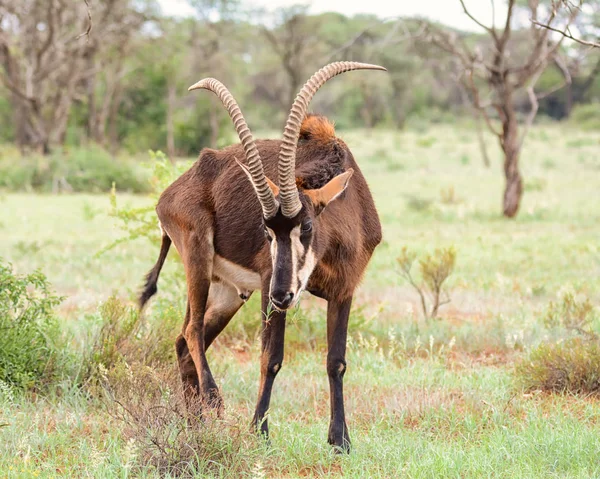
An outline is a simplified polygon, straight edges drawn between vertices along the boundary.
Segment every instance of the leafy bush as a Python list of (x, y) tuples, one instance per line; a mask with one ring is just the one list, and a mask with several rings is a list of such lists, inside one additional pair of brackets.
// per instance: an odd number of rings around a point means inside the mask
[(48, 385), (60, 375), (68, 364), (69, 360), (54, 309), (63, 299), (54, 295), (45, 276), (39, 271), (26, 275), (18, 275), (14, 273), (10, 264), (0, 261), (0, 381), (18, 388), (40, 387)]
[(600, 129), (600, 105), (597, 103), (589, 103), (591, 104), (578, 105), (573, 108), (569, 120), (573, 124), (581, 128), (591, 130), (596, 130)]
[(557, 303), (551, 302), (544, 318), (545, 325), (551, 328), (561, 327), (569, 331), (575, 332), (589, 339), (600, 340), (600, 335), (593, 328), (595, 319), (595, 309), (589, 299), (578, 300), (572, 293), (569, 292), (564, 294), (561, 302)]
[(579, 300), (571, 292), (564, 294), (560, 302), (551, 302), (544, 317), (544, 322), (547, 327), (560, 331), (577, 334), (577, 336), (553, 343), (543, 343), (536, 348), (517, 366), (516, 373), (519, 383), (528, 390), (539, 390), (551, 392), (568, 392), (578, 394), (600, 393), (600, 336), (594, 328), (597, 313), (591, 302), (586, 298)]
[(112, 297), (98, 307), (98, 312), (91, 318), (95, 326), (95, 332), (90, 343), (86, 348), (87, 353), (84, 360), (83, 379), (97, 379), (101, 370), (111, 371), (123, 361), (133, 364), (139, 364), (147, 366), (155, 366), (173, 362), (175, 353), (174, 340), (183, 317), (180, 311), (170, 306), (165, 307), (161, 302), (155, 314), (149, 318), (143, 318), (136, 307), (127, 305), (115, 297)]
[(149, 191), (146, 172), (140, 165), (131, 160), (117, 159), (101, 148), (93, 146), (84, 148), (75, 148), (68, 150), (57, 150), (51, 156), (33, 155), (22, 157), (15, 151), (4, 152), (0, 157), (0, 188), (16, 191), (22, 190), (29, 191), (33, 190), (46, 192), (53, 191), (98, 192), (109, 191), (114, 183), (119, 190), (139, 193)]
[[(156, 245), (160, 244), (160, 237), (158, 233), (158, 219), (155, 212), (155, 202), (148, 206), (139, 208), (119, 207), (115, 188), (113, 187), (110, 198), (111, 209), (109, 215), (117, 219), (125, 235), (110, 244), (99, 253), (101, 254), (113, 248), (119, 244), (142, 237), (146, 238)], [(184, 162), (173, 165), (161, 151), (155, 152), (150, 152), (152, 173), (148, 186), (152, 198), (157, 200), (162, 191), (190, 167), (189, 162)]]
[(516, 374), (519, 384), (527, 390), (539, 390), (549, 392), (567, 392), (577, 394), (600, 394), (600, 342), (595, 340), (586, 340), (582, 338), (572, 338), (566, 341), (552, 344), (544, 343), (533, 350), (516, 368)]
[[(436, 249), (433, 255), (428, 254), (423, 259), (419, 260), (419, 266), (422, 282), (418, 283), (413, 277), (411, 271), (417, 255), (404, 247), (397, 261), (400, 267), (400, 273), (413, 287), (419, 295), (423, 313), (426, 318), (435, 318), (441, 305), (446, 304), (451, 301), (448, 295), (443, 289), (443, 284), (452, 273), (454, 269), (456, 258), (456, 250), (452, 247), (441, 249)], [(445, 300), (441, 298), (443, 291), (446, 296)], [(426, 298), (428, 298), (431, 307), (426, 306), (428, 302)]]

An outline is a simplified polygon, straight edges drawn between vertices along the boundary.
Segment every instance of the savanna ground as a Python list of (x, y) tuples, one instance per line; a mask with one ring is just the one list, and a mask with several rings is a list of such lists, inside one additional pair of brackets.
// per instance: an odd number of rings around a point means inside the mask
[[(600, 402), (594, 397), (524, 391), (514, 379), (515, 365), (538, 343), (555, 338), (541, 319), (549, 303), (568, 290), (600, 304), (600, 135), (558, 125), (542, 125), (532, 129), (521, 158), (526, 190), (518, 219), (505, 221), (500, 215), (503, 182), (500, 157), (490, 138), (493, 165), (489, 170), (483, 166), (472, 129), (446, 126), (397, 133), (350, 131), (341, 134), (353, 151), (371, 187), (384, 227), (384, 242), (378, 247), (353, 305), (345, 382), (346, 405), (353, 450), (349, 456), (334, 455), (326, 442), (330, 397), (325, 369), (325, 310), (322, 301), (306, 296), (288, 324), (284, 366), (276, 381), (270, 412), (271, 444), (267, 445), (248, 433), (259, 377), (258, 298), (256, 293), (210, 350), (209, 361), (226, 403), (225, 419), (194, 426), (202, 437), (196, 453), (187, 454), (198, 477), (463, 477), (600, 477)], [(75, 351), (82, 351), (97, 324), (99, 305), (113, 295), (132, 304), (146, 270), (154, 264), (159, 250), (145, 239), (125, 242), (97, 257), (97, 253), (123, 233), (109, 214), (109, 195), (63, 195), (5, 194), (0, 201), (0, 255), (23, 273), (39, 267), (65, 299), (58, 311)], [(177, 473), (177, 467), (155, 469), (147, 452), (158, 447), (151, 438), (174, 425), (123, 420), (119, 405), (65, 379), (53, 392), (44, 394), (7, 392), (0, 395), (0, 477), (157, 477)], [(455, 271), (447, 282), (452, 302), (441, 308), (439, 319), (423, 320), (417, 295), (401, 277), (395, 260), (405, 246), (423, 256), (438, 247), (454, 246), (458, 255)], [(184, 306), (184, 285), (176, 253), (172, 252), (145, 320), (159, 324), (161, 314), (169, 316), (161, 330), (169, 345), (175, 338)], [(170, 348), (159, 372), (145, 369), (149, 381), (135, 377), (136, 369), (125, 366), (124, 395), (146, 395), (144, 384), (155, 381), (161, 407), (178, 394), (173, 352)], [(148, 205), (149, 198), (118, 195), (119, 204)]]

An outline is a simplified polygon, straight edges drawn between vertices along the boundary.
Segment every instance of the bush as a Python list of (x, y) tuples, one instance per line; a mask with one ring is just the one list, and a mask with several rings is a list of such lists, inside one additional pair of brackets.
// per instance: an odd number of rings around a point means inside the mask
[(92, 340), (86, 348), (86, 354), (83, 367), (83, 380), (97, 380), (100, 370), (111, 371), (123, 361), (133, 364), (138, 364), (146, 366), (155, 366), (172, 363), (175, 359), (175, 351), (174, 340), (183, 318), (182, 312), (171, 306), (164, 307), (163, 302), (159, 303), (156, 313), (150, 318), (143, 318), (136, 307), (127, 305), (115, 297), (110, 297), (107, 301), (100, 305), (97, 313), (90, 318), (95, 325), (95, 332)]
[[(111, 192), (110, 200), (111, 208), (109, 215), (118, 220), (125, 235), (104, 248), (99, 254), (103, 253), (120, 244), (142, 237), (146, 238), (155, 245), (159, 246), (161, 238), (158, 233), (158, 220), (155, 210), (155, 202), (148, 206), (139, 208), (119, 207), (115, 187)], [(151, 160), (152, 174), (148, 183), (148, 188), (153, 199), (157, 200), (162, 191), (166, 188), (186, 170), (191, 166), (188, 162), (182, 162), (174, 166), (161, 151), (157, 152), (150, 152)]]
[(562, 300), (558, 303), (551, 302), (545, 315), (544, 320), (545, 325), (550, 328), (562, 328), (568, 331), (572, 331), (589, 339), (600, 340), (600, 335), (594, 329), (595, 320), (596, 318), (595, 309), (589, 299), (578, 300), (572, 293), (568, 292), (563, 295)]
[(87, 192), (105, 192), (110, 191), (113, 182), (119, 190), (140, 193), (149, 191), (150, 187), (147, 181), (147, 173), (140, 165), (131, 160), (117, 159), (101, 148), (94, 146), (85, 148), (75, 148), (68, 150), (56, 150), (51, 156), (33, 155), (22, 157), (15, 151), (5, 151), (0, 157), (0, 188), (16, 191), (28, 191), (55, 192), (64, 191)]
[(265, 442), (249, 428), (246, 420), (222, 420), (207, 415), (200, 420), (188, 411), (199, 409), (194, 407), (187, 408), (183, 392), (173, 368), (167, 371), (121, 361), (110, 371), (103, 371), (101, 380), (108, 413), (123, 424), (128, 447), (131, 451), (130, 467), (136, 476), (150, 468), (161, 476), (190, 477), (251, 477), (255, 457), (264, 458), (267, 451)]
[(0, 381), (18, 388), (42, 387), (48, 385), (57, 378), (69, 363), (69, 360), (54, 309), (62, 300), (52, 292), (45, 276), (39, 271), (26, 275), (18, 275), (14, 273), (10, 264), (0, 261)]
[[(397, 261), (400, 268), (400, 273), (413, 287), (419, 295), (423, 314), (427, 318), (435, 318), (439, 312), (439, 307), (450, 302), (449, 294), (443, 289), (443, 284), (453, 272), (456, 260), (456, 252), (454, 247), (442, 249), (436, 249), (433, 255), (428, 254), (423, 259), (419, 260), (419, 266), (422, 282), (418, 283), (413, 277), (411, 271), (417, 255), (413, 252), (404, 247)], [(428, 302), (431, 303), (431, 307), (426, 306)], [(446, 297), (442, 300), (442, 292)]]
[(569, 121), (577, 127), (589, 130), (596, 130), (600, 129), (600, 104), (596, 103), (592, 103), (590, 104), (578, 105), (572, 110)]
[(516, 368), (516, 374), (519, 384), (527, 390), (538, 390), (550, 392), (581, 394), (600, 394), (600, 342), (581, 338), (572, 338), (564, 342), (549, 344), (544, 343), (533, 350)]

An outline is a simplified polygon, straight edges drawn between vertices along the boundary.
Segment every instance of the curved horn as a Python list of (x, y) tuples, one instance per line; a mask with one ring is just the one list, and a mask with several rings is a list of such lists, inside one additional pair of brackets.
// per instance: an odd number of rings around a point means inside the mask
[(329, 64), (317, 71), (305, 84), (297, 95), (286, 123), (282, 142), (280, 147), (279, 160), (279, 181), (281, 206), (283, 215), (292, 218), (300, 211), (301, 207), (295, 179), (295, 158), (298, 139), (302, 122), (307, 112), (308, 106), (318, 89), (330, 79), (342, 73), (354, 70), (365, 69), (387, 71), (384, 67), (363, 63), (342, 61)]
[(206, 78), (189, 87), (188, 91), (199, 89), (205, 89), (214, 92), (218, 97), (226, 108), (233, 123), (244, 150), (247, 162), (247, 169), (261, 205), (264, 218), (272, 218), (277, 212), (279, 206), (268, 184), (256, 144), (239, 107), (236, 101), (226, 87), (219, 81), (213, 78)]

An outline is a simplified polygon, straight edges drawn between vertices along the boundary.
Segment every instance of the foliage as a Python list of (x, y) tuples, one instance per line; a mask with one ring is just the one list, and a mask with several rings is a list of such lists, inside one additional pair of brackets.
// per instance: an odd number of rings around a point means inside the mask
[(162, 476), (169, 475), (180, 477), (222, 477), (224, 473), (229, 477), (241, 477), (251, 471), (252, 463), (250, 459), (258, 452), (265, 449), (265, 444), (242, 421), (230, 419), (223, 420), (210, 417), (200, 420), (188, 412), (179, 381), (171, 368), (169, 372), (138, 364), (130, 364), (122, 360), (114, 369), (103, 372), (102, 381), (107, 409), (123, 428), (127, 442), (135, 451), (135, 460), (132, 465), (133, 471), (142, 472), (150, 468)]
[(550, 303), (544, 319), (546, 325), (553, 328), (560, 327), (573, 331), (589, 339), (600, 339), (600, 335), (593, 328), (596, 316), (594, 306), (588, 298), (579, 301), (572, 292), (568, 292), (563, 295), (561, 302), (557, 304), (553, 302)]
[(171, 307), (160, 306), (150, 318), (144, 318), (136, 307), (128, 305), (113, 296), (99, 306), (97, 313), (90, 318), (96, 330), (90, 342), (85, 349), (82, 380), (93, 379), (92, 383), (96, 382), (103, 371), (111, 371), (125, 361), (132, 364), (151, 366), (171, 364), (174, 359), (174, 339), (181, 322), (181, 312)]
[(542, 343), (517, 365), (516, 372), (517, 379), (520, 385), (527, 390), (538, 390), (550, 392), (581, 394), (600, 394), (600, 342), (596, 340), (588, 340), (581, 338), (572, 338), (563, 342), (555, 343)]
[[(421, 306), (424, 317), (429, 318), (433, 318), (437, 317), (439, 307), (450, 302), (447, 292), (443, 290), (443, 284), (452, 273), (454, 269), (456, 258), (456, 252), (454, 247), (450, 247), (442, 249), (436, 249), (434, 254), (427, 254), (424, 258), (419, 260), (419, 266), (422, 283), (416, 282), (411, 273), (412, 267), (417, 257), (416, 253), (409, 251), (407, 247), (403, 247), (400, 255), (397, 259), (400, 269), (401, 274), (413, 287), (419, 295), (421, 302)], [(426, 295), (432, 307), (427, 307)], [(443, 291), (446, 295), (446, 299), (441, 298)]]
[(161, 193), (190, 166), (188, 162), (184, 162), (176, 164), (171, 163), (162, 151), (154, 152), (150, 151), (150, 158), (149, 166), (153, 172), (149, 181), (149, 187), (153, 201), (152, 205), (136, 208), (118, 206), (116, 188), (113, 186), (110, 196), (111, 209), (109, 215), (117, 220), (125, 235), (106, 246), (99, 254), (106, 252), (120, 244), (140, 238), (145, 238), (157, 245), (161, 237), (155, 233), (158, 231), (158, 221), (155, 211), (155, 205)]
[(105, 192), (110, 191), (111, 185), (115, 184), (119, 191), (128, 191), (136, 193), (147, 192), (149, 188), (145, 179), (146, 174), (142, 168), (132, 160), (116, 159), (106, 151), (96, 146), (89, 146), (57, 150), (50, 156), (38, 155), (34, 154), (22, 157), (15, 151), (9, 150), (0, 156), (0, 187), (13, 191), (26, 191), (57, 192), (62, 191), (73, 192)]
[(25, 275), (16, 274), (11, 266), (0, 259), (0, 383), (6, 383), (18, 388), (26, 388), (35, 387), (39, 389), (48, 385), (62, 374), (61, 368), (66, 367), (68, 356), (54, 308), (64, 299), (53, 293), (45, 276), (39, 271)]
[(571, 123), (579, 128), (596, 131), (600, 129), (600, 104), (596, 102), (582, 105), (578, 105), (573, 108), (569, 121)]

